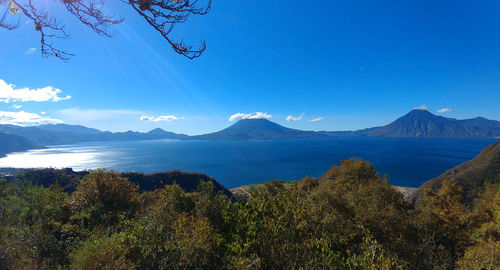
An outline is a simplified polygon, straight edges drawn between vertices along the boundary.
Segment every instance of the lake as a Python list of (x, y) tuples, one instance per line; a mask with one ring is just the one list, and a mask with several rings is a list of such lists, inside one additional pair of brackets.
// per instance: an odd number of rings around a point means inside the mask
[(163, 140), (112, 142), (92, 142), (69, 145), (52, 146), (48, 148), (10, 154), (0, 160), (0, 167), (29, 168), (52, 167), (57, 168), (68, 167), (79, 170), (102, 168), (124, 171), (154, 172), (177, 169), (187, 171), (203, 172), (216, 179), (228, 188), (267, 181), (271, 179), (294, 180), (307, 176), (320, 176), (333, 165), (342, 160), (354, 157), (370, 161), (381, 174), (386, 174), (391, 184), (411, 187), (415, 187), (453, 167), (476, 156), (482, 149), (496, 141), (495, 139), (443, 139), (354, 137), (338, 138), (238, 141), (187, 141)]

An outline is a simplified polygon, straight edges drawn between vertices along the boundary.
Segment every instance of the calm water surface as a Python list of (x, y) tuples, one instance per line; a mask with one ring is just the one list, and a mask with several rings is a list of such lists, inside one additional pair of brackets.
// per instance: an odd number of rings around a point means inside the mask
[(121, 142), (95, 142), (70, 145), (54, 146), (45, 149), (14, 153), (0, 159), (0, 167), (30, 168), (49, 167), (70, 167), (77, 170), (101, 168), (106, 168), (121, 171), (133, 171), (152, 172), (176, 169), (201, 172), (213, 177), (227, 187), (232, 187), (266, 181), (271, 179), (290, 180), (300, 179), (305, 176), (320, 176), (333, 165), (344, 159), (355, 157), (369, 160), (381, 174), (387, 174), (390, 182), (397, 185), (416, 187), (425, 181), (439, 175), (446, 170), (472, 158), (487, 146), (493, 143), (496, 139), (427, 139), (405, 138), (361, 138), (337, 138), (247, 141), (184, 141), (164, 140)]

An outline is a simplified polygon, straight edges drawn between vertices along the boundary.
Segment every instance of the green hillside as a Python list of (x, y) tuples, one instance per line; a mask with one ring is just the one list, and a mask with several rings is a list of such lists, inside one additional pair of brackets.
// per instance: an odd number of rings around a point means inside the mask
[(445, 172), (441, 175), (424, 183), (418, 190), (413, 193), (410, 199), (414, 203), (419, 204), (426, 189), (430, 189), (435, 190), (441, 187), (444, 180), (448, 179), (456, 181), (464, 190), (464, 197), (466, 201), (470, 203), (473, 199), (479, 196), (483, 192), (485, 187), (490, 184), (496, 184), (500, 183), (500, 141), (497, 142), (489, 146), (473, 159), (467, 162), (461, 164)]
[[(213, 183), (216, 192), (221, 192), (230, 197), (232, 196), (231, 192), (211, 177), (201, 173), (190, 172), (186, 172), (178, 170), (152, 173), (147, 174), (139, 172), (125, 172), (117, 173), (122, 177), (126, 178), (131, 182), (138, 185), (141, 191), (151, 191), (162, 188), (166, 185), (178, 184), (184, 191), (191, 192), (196, 190), (201, 181)], [(17, 169), (7, 175), (7, 182), (17, 182), (28, 181), (33, 184), (48, 187), (55, 184), (61, 187), (65, 191), (70, 193), (74, 192), (83, 179), (89, 175), (90, 171), (74, 171), (70, 168), (59, 169), (49, 168), (43, 169)], [(7, 168), (3, 170), (9, 171)]]
[[(272, 181), (255, 186), (245, 200), (235, 200), (217, 191), (216, 182), (199, 181), (202, 174), (188, 174), (175, 171), (162, 174), (145, 175), (131, 173), (125, 174), (100, 170), (85, 174), (83, 179), (71, 170), (29, 170), (6, 181), (0, 179), (0, 269), (387, 269), (497, 269), (500, 265), (500, 189), (491, 185), (471, 207), (463, 203), (463, 187), (445, 179), (440, 189), (426, 194), (420, 206), (416, 208), (405, 200), (402, 194), (384, 181), (371, 164), (365, 161), (350, 159), (330, 168), (320, 180), (307, 177), (299, 181), (286, 183)], [(198, 186), (193, 190), (182, 189), (186, 179), (199, 179), (189, 184)]]

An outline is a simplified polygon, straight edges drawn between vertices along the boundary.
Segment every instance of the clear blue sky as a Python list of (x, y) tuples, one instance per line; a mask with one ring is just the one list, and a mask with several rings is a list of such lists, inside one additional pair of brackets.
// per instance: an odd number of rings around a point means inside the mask
[[(34, 89), (50, 86), (61, 90), (60, 98), (70, 94), (71, 99), (56, 101), (12, 101), (0, 103), (0, 111), (34, 113), (43, 118), (58, 119), (69, 124), (81, 124), (106, 130), (147, 130), (157, 127), (176, 132), (196, 134), (218, 130), (231, 124), (229, 117), (236, 113), (264, 112), (272, 116), (271, 120), (289, 127), (311, 130), (339, 130), (356, 129), (386, 124), (415, 107), (427, 105), (432, 113), (445, 107), (453, 110), (440, 115), (461, 119), (482, 116), (500, 121), (500, 0), (408, 1), (270, 1), (214, 0), (211, 12), (207, 16), (192, 17), (189, 22), (176, 28), (173, 34), (195, 42), (204, 37), (208, 48), (202, 57), (191, 60), (175, 54), (165, 41), (127, 6), (117, 1), (108, 0), (110, 12), (125, 17), (125, 22), (114, 27), (117, 34), (114, 38), (100, 37), (71, 17), (62, 16), (54, 1), (45, 0), (53, 15), (61, 16), (71, 36), (70, 40), (56, 40), (55, 44), (77, 55), (68, 62), (40, 57), (39, 37), (30, 24), (21, 19), (21, 28), (15, 31), (0, 30), (0, 80), (15, 85), (14, 90), (25, 88)], [(152, 117), (174, 115), (178, 120), (152, 122), (138, 119), (143, 115)], [(299, 117), (303, 113), (302, 121), (286, 121), (287, 116)], [(308, 120), (320, 117), (325, 120), (313, 122)]]

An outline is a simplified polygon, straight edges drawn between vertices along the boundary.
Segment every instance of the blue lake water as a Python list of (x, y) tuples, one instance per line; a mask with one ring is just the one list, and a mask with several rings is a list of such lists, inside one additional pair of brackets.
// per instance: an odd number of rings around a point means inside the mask
[(349, 137), (344, 138), (238, 141), (181, 141), (167, 140), (116, 142), (95, 142), (70, 145), (54, 146), (44, 149), (10, 154), (0, 160), (0, 167), (32, 168), (47, 167), (70, 167), (77, 170), (104, 168), (122, 171), (156, 172), (176, 169), (201, 172), (213, 177), (227, 187), (233, 187), (267, 181), (271, 179), (294, 180), (307, 176), (319, 176), (339, 161), (353, 157), (369, 160), (381, 174), (387, 174), (390, 183), (403, 186), (417, 187), (424, 182), (463, 162), (471, 159), (487, 146), (493, 143), (496, 139), (438, 139)]

